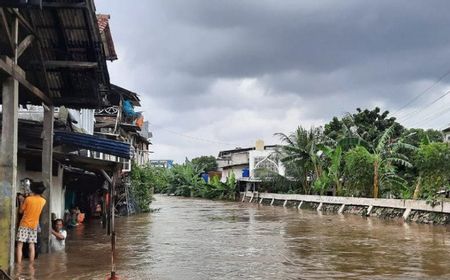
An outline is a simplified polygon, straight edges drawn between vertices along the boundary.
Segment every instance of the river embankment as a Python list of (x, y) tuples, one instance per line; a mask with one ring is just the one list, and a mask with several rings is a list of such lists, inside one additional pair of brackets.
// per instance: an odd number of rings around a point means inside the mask
[(318, 211), (342, 214), (355, 214), (363, 216), (371, 216), (386, 219), (391, 219), (400, 218), (407, 222), (411, 222), (431, 224), (450, 224), (450, 202), (446, 201), (441, 201), (434, 205), (424, 200), (393, 199), (349, 197), (308, 195), (248, 192), (246, 193), (241, 193), (241, 201), (287, 207), (295, 207), (299, 209), (314, 209)]

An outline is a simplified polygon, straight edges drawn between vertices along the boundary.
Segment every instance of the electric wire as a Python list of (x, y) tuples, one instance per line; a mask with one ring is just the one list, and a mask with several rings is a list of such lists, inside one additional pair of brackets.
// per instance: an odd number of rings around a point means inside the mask
[(442, 110), (438, 112), (434, 112), (434, 113), (427, 116), (416, 123), (415, 122), (415, 126), (420, 126), (427, 123), (431, 122), (431, 121), (439, 119), (445, 116), (450, 112), (450, 107), (447, 107)]
[[(433, 83), (428, 87), (421, 92), (397, 110), (396, 111), (391, 114), (394, 115), (400, 112), (406, 108), (417, 100), (438, 84), (446, 77), (449, 75), (450, 75), (450, 70), (449, 70), (442, 75)], [(401, 117), (400, 115), (399, 118)]]
[(430, 103), (429, 103), (425, 106), (421, 108), (419, 108), (407, 114), (402, 117), (398, 118), (399, 120), (406, 121), (408, 118), (409, 117), (413, 115), (416, 115), (433, 105), (445, 97), (450, 94), (450, 91), (446, 91), (444, 94), (435, 99)]
[(163, 127), (158, 125), (152, 124), (152, 125), (158, 129), (163, 130), (169, 133), (182, 137), (198, 141), (203, 142), (205, 142), (222, 146), (226, 146), (241, 147), (240, 145), (233, 143), (218, 141), (204, 138), (193, 136), (186, 134), (177, 132)]

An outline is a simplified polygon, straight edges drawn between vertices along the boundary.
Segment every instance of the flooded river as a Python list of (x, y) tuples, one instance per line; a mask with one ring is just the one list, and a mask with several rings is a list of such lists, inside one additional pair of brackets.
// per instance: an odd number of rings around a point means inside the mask
[[(358, 216), (330, 215), (320, 214), (314, 211), (277, 207), (161, 196), (157, 196), (152, 206), (161, 210), (151, 214), (117, 219), (118, 244), (117, 263), (119, 279), (175, 279), (179, 280), (200, 279), (403, 279), (450, 279), (450, 227), (408, 224), (398, 221), (385, 221), (375, 218), (363, 218)], [(40, 256), (33, 270), (26, 265), (18, 270), (23, 279), (105, 279), (110, 268), (109, 241), (97, 221), (69, 232), (65, 253)]]

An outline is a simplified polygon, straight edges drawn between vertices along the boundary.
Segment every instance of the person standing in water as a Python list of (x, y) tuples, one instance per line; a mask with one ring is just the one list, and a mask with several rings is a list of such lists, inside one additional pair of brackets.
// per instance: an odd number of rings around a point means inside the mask
[(66, 230), (63, 229), (63, 220), (61, 219), (57, 219), (53, 221), (52, 232), (51, 231), (52, 234), (50, 240), (52, 251), (60, 251), (64, 250), (65, 246), (65, 239), (67, 238), (67, 234)]
[(43, 192), (45, 191), (45, 187), (42, 182), (32, 182), (30, 187), (31, 191), (31, 195), (25, 198), (25, 200), (19, 202), (19, 213), (23, 215), (20, 222), (17, 233), (16, 239), (17, 243), (16, 250), (16, 254), (17, 262), (20, 263), (22, 262), (22, 255), (23, 243), (29, 243), (29, 258), (30, 262), (34, 262), (35, 256), (35, 245), (37, 242), (37, 231), (39, 223), (39, 218), (46, 201), (42, 196)]

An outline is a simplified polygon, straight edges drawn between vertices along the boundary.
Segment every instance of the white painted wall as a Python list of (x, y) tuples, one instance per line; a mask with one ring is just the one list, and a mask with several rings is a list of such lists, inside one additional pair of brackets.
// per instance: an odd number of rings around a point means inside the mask
[(242, 178), (242, 173), (244, 168), (248, 168), (248, 165), (238, 165), (240, 166), (236, 166), (223, 168), (222, 173), (221, 181), (226, 183), (227, 177), (231, 176), (231, 175), (233, 172), (236, 179), (237, 180)]
[[(62, 218), (64, 213), (65, 193), (63, 189), (63, 169), (61, 165), (58, 165), (58, 176), (53, 176), (51, 189), (52, 195), (50, 203), (50, 212), (55, 213), (57, 218)], [(25, 159), (19, 157), (18, 161), (17, 174), (17, 185), (20, 190), (20, 182), (22, 179), (29, 178), (34, 181), (42, 181), (42, 172), (28, 171), (26, 170)]]
[(232, 165), (240, 165), (244, 164), (248, 165), (249, 161), (248, 151), (244, 151), (244, 152), (231, 153), (230, 155), (224, 156), (224, 158), (219, 158), (217, 161), (219, 169), (220, 168), (225, 168)]

